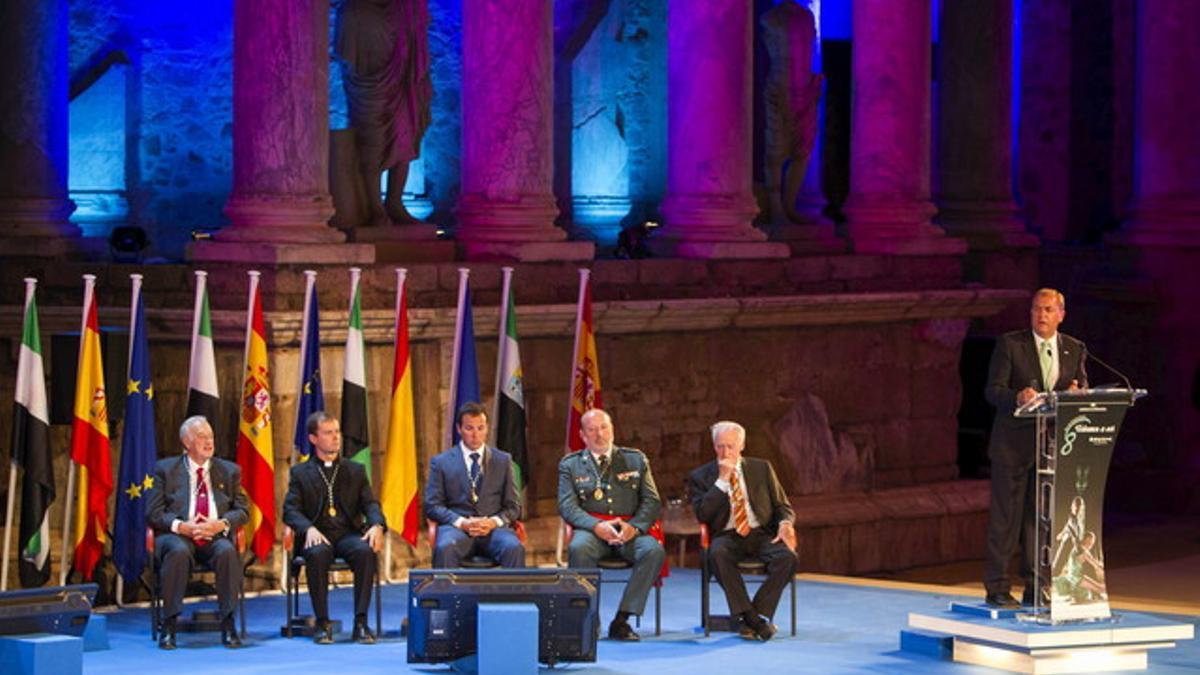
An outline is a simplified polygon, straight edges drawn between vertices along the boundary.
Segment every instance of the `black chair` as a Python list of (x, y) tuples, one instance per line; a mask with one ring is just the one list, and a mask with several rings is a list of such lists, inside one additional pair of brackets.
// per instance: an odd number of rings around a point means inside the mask
[[(285, 525), (283, 535), (283, 553), (287, 562), (286, 579), (286, 623), (281, 629), (281, 635), (290, 638), (296, 635), (311, 637), (315, 630), (315, 617), (311, 615), (301, 615), (300, 610), (300, 576), (305, 568), (305, 560), (302, 554), (294, 550), (295, 531)], [(381, 568), (377, 559), (376, 573), (373, 580), (376, 627), (375, 634), (382, 639), (381, 578)], [(342, 558), (336, 558), (330, 567), (331, 584), (334, 573), (351, 570), (349, 566)], [(336, 632), (340, 630), (340, 621), (332, 620)]]
[[(150, 600), (151, 638), (156, 642), (162, 629), (162, 605), (160, 572), (157, 557), (155, 553), (155, 531), (150, 527), (146, 527), (145, 544), (150, 560), (150, 579), (148, 585)], [(213, 611), (209, 617), (200, 612), (194, 612), (194, 619), (181, 619), (176, 624), (177, 632), (208, 631), (221, 630), (219, 617)], [(243, 587), (238, 588), (237, 609), (240, 635), (244, 640), (246, 633), (245, 592)], [(240, 557), (245, 554), (246, 546), (245, 536), (242, 528), (238, 528), (235, 535), (235, 544)], [(199, 562), (194, 562), (193, 573), (215, 573), (208, 566)]]
[[(499, 562), (488, 556), (482, 555), (472, 555), (461, 561), (461, 567), (465, 569), (489, 569), (499, 567)], [(436, 545), (438, 523), (431, 519), (427, 519), (427, 540), (432, 554)], [(527, 545), (527, 533), (523, 522), (518, 520), (513, 523), (513, 528), (522, 545)]]
[[(700, 523), (701, 563), (701, 621), (706, 637), (710, 635), (714, 625), (718, 624), (717, 630), (737, 631), (737, 619), (728, 615), (714, 615), (710, 613), (710, 585), (714, 580), (709, 558), (710, 534), (707, 525)], [(766, 564), (757, 559), (746, 559), (738, 562), (738, 569), (743, 577), (749, 576), (766, 577)], [(794, 574), (789, 584), (790, 594), (791, 636), (795, 636), (797, 632), (796, 607), (796, 582)], [(762, 581), (762, 579), (750, 579), (749, 581)]]
[[(634, 565), (615, 553), (601, 558), (597, 562), (597, 567), (602, 570), (630, 570)], [(661, 636), (661, 594), (662, 580), (660, 576), (654, 583), (655, 636)], [(564, 547), (569, 546), (573, 533), (573, 527), (564, 521)], [(611, 583), (626, 582), (627, 578), (606, 579), (602, 573), (600, 583)], [(640, 616), (636, 616), (635, 623), (640, 628)], [(656, 525), (661, 526), (661, 521), (656, 521)]]

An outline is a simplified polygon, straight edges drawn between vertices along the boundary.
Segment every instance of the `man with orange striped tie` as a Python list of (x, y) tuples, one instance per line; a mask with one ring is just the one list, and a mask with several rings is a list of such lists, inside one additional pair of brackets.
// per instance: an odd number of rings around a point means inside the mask
[[(771, 622), (783, 590), (794, 575), (797, 563), (794, 513), (787, 496), (771, 464), (765, 460), (743, 456), (746, 438), (746, 429), (736, 422), (721, 421), (710, 427), (716, 459), (691, 472), (688, 482), (689, 498), (697, 517), (713, 534), (709, 550), (712, 569), (725, 592), (731, 615), (740, 617), (743, 627), (739, 633), (744, 638), (762, 641), (771, 640), (777, 629)], [(751, 601), (737, 565), (738, 560), (758, 559), (767, 565), (767, 577)]]

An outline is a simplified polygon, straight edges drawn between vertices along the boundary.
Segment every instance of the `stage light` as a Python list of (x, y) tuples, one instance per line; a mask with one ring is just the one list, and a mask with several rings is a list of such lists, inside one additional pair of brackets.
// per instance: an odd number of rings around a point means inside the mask
[(138, 226), (121, 226), (115, 228), (111, 231), (109, 239), (110, 249), (114, 261), (123, 263), (136, 262), (140, 260), (142, 250), (148, 246), (149, 240), (145, 230)]

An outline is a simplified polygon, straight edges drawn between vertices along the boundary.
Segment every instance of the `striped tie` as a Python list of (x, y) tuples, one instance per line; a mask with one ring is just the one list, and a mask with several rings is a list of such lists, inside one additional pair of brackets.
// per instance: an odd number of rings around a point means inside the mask
[(747, 506), (747, 502), (739, 477), (738, 472), (736, 470), (730, 475), (732, 508), (736, 532), (743, 537), (747, 536), (751, 530), (748, 514)]

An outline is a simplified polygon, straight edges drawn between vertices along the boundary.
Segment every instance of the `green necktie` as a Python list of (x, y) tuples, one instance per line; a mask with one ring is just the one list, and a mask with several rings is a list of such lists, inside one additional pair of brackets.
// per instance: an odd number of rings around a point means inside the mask
[(1052, 390), (1054, 385), (1050, 380), (1051, 371), (1053, 362), (1052, 349), (1051, 345), (1047, 340), (1039, 350), (1039, 358), (1043, 381), (1047, 391)]

